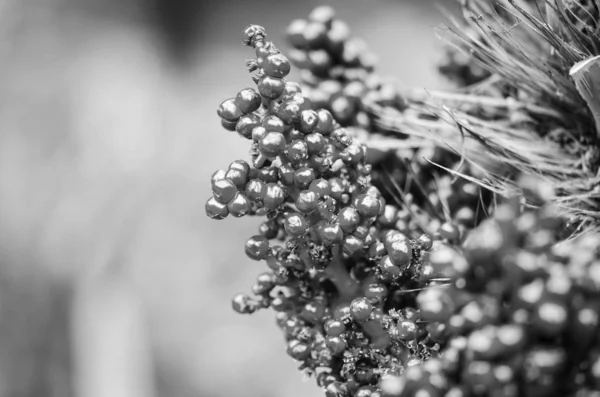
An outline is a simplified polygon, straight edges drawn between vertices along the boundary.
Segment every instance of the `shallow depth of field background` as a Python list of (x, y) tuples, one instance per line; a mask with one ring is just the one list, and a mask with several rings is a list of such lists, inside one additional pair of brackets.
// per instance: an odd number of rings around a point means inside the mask
[[(248, 159), (248, 142), (221, 128), (215, 111), (220, 102), (253, 83), (243, 65), (253, 52), (240, 44), (241, 31), (249, 23), (265, 25), (270, 39), (285, 52), (284, 27), (294, 18), (305, 17), (318, 1), (79, 0), (0, 0), (0, 396), (167, 397), (208, 396), (304, 397), (321, 395), (313, 380), (304, 383), (293, 361), (285, 354), (283, 341), (271, 311), (244, 318), (231, 312), (229, 298), (236, 293), (247, 291), (264, 265), (244, 258), (243, 241), (257, 231), (258, 219), (211, 221), (204, 216), (204, 203), (210, 194), (209, 174), (239, 158)], [(440, 46), (432, 29), (445, 19), (432, 0), (330, 1), (355, 34), (364, 38), (380, 59), (379, 73), (393, 78), (402, 87), (440, 87), (443, 83), (434, 72)], [(439, 0), (446, 7), (454, 6), (447, 0)]]

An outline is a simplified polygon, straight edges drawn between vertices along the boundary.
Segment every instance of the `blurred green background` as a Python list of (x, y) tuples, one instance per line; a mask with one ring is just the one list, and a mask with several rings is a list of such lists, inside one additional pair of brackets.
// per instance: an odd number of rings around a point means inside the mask
[[(0, 0), (0, 239), (0, 396), (82, 396), (86, 397), (199, 396), (305, 397), (322, 395), (312, 380), (305, 382), (284, 350), (283, 340), (269, 311), (245, 318), (230, 310), (230, 296), (248, 290), (264, 265), (246, 260), (242, 249), (245, 239), (256, 232), (257, 219), (211, 221), (204, 216), (204, 201), (210, 196), (209, 174), (238, 158), (248, 159), (248, 143), (221, 128), (215, 111), (220, 102), (253, 83), (243, 64), (253, 54), (241, 45), (241, 30), (250, 23), (265, 25), (271, 40), (285, 52), (284, 30), (289, 21), (306, 16), (320, 1), (69, 0)], [(433, 0), (339, 0), (328, 2), (379, 57), (379, 72), (402, 87), (439, 87), (444, 84), (434, 71), (440, 46), (433, 29), (446, 20)]]

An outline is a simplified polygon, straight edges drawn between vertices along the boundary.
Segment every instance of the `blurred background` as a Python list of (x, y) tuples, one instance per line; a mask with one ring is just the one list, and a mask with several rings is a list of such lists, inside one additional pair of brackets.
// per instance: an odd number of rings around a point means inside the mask
[[(195, 396), (302, 397), (322, 395), (312, 380), (304, 381), (293, 360), (285, 354), (283, 340), (269, 311), (248, 317), (236, 315), (230, 308), (230, 296), (247, 291), (264, 265), (247, 260), (242, 249), (245, 239), (256, 232), (258, 221), (251, 218), (210, 221), (204, 214), (204, 203), (210, 194), (209, 174), (238, 158), (249, 159), (247, 142), (222, 129), (215, 111), (220, 102), (253, 83), (243, 64), (253, 54), (241, 45), (241, 30), (250, 23), (265, 25), (270, 38), (285, 52), (284, 29), (292, 19), (305, 17), (320, 1), (107, 0), (0, 0), (0, 396), (98, 397)], [(380, 59), (379, 72), (403, 86), (438, 88), (444, 84), (434, 71), (440, 46), (433, 29), (446, 20), (433, 0), (338, 0), (329, 2), (359, 37), (363, 37)], [(445, 8), (454, 6), (446, 0), (439, 0)]]

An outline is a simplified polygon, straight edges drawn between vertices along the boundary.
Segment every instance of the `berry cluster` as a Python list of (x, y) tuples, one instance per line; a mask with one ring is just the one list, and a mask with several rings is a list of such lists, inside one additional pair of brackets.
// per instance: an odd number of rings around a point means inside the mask
[[(324, 109), (316, 110), (297, 84), (285, 79), (290, 70), (288, 60), (267, 39), (263, 27), (252, 25), (244, 30), (244, 43), (255, 49), (256, 57), (247, 63), (257, 85), (257, 91), (248, 87), (222, 103), (218, 110), (223, 126), (252, 141), (252, 166), (243, 161), (234, 161), (228, 169), (215, 172), (212, 178), (213, 197), (206, 202), (206, 214), (213, 219), (222, 219), (228, 216), (261, 215), (266, 217), (257, 234), (245, 242), (246, 255), (255, 261), (264, 260), (270, 270), (259, 275), (252, 289), (253, 296), (241, 294), (233, 298), (233, 309), (246, 314), (269, 307), (277, 311), (277, 322), (285, 334), (288, 355), (301, 362), (301, 368), (311, 374), (317, 374), (317, 382), (331, 396), (377, 396), (377, 383), (383, 374), (400, 374), (405, 366), (422, 362), (438, 352), (439, 345), (430, 338), (415, 306), (417, 293), (426, 286), (447, 282), (435, 270), (424, 262), (435, 241), (416, 227), (413, 212), (388, 203), (371, 181), (372, 167), (365, 162), (366, 149)], [(459, 229), (443, 226), (435, 237), (439, 242), (454, 243), (460, 240)]]
[(374, 72), (375, 60), (364, 41), (350, 36), (350, 31), (347, 25), (335, 17), (334, 10), (328, 6), (314, 8), (307, 20), (299, 19), (292, 22), (287, 29), (288, 42), (295, 48), (289, 52), (290, 59), (301, 72), (302, 82), (306, 88), (307, 94), (317, 108), (328, 109), (342, 126), (362, 127), (370, 131), (375, 127), (373, 121), (367, 110), (370, 103), (404, 109), (405, 102), (392, 84), (384, 84)]
[(452, 279), (452, 284), (444, 288), (429, 288), (416, 297), (421, 318), (428, 323), (429, 336), (443, 347), (443, 354), (422, 366), (408, 368), (402, 377), (385, 377), (380, 384), (386, 395), (406, 397), (421, 396), (534, 396), (538, 397), (565, 396), (598, 396), (600, 392), (600, 236), (592, 234), (556, 245), (554, 234), (562, 225), (547, 207), (535, 212), (519, 213), (518, 205), (507, 203), (498, 208), (495, 219), (486, 221), (469, 236), (462, 250), (443, 245), (430, 256), (430, 265)]

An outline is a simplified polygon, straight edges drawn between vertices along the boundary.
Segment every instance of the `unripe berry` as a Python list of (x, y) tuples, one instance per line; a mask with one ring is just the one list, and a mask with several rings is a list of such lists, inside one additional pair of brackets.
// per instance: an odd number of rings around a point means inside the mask
[(241, 110), (237, 106), (234, 98), (230, 98), (221, 103), (217, 110), (217, 114), (224, 120), (232, 122), (236, 122), (243, 114)]
[(263, 200), (265, 207), (271, 210), (277, 209), (285, 200), (285, 193), (282, 187), (274, 183), (267, 184), (265, 194)]
[(247, 139), (252, 139), (253, 129), (261, 125), (260, 117), (254, 114), (248, 114), (242, 116), (237, 122), (235, 130), (237, 131), (239, 135)]
[(232, 300), (232, 307), (237, 313), (242, 314), (252, 314), (255, 310), (253, 306), (251, 298), (249, 296), (242, 294), (237, 294)]
[(318, 133), (311, 133), (306, 135), (304, 139), (307, 145), (308, 153), (311, 155), (317, 155), (322, 153), (325, 149), (326, 141), (322, 134)]
[(331, 189), (329, 185), (329, 182), (325, 179), (317, 179), (313, 181), (312, 181), (309, 186), (309, 190), (316, 193), (321, 197), (323, 197), (330, 194)]
[(215, 219), (219, 220), (227, 217), (229, 213), (227, 205), (218, 201), (213, 197), (208, 199), (205, 205), (205, 209), (206, 213), (211, 219)]
[(260, 106), (262, 102), (262, 98), (254, 89), (250, 88), (245, 88), (238, 93), (235, 99), (235, 103), (242, 113), (246, 114), (251, 113), (257, 110)]
[(283, 153), (285, 149), (286, 145), (285, 138), (283, 134), (278, 132), (267, 132), (259, 142), (259, 149), (264, 156), (271, 158), (276, 157)]
[(306, 143), (302, 140), (293, 140), (287, 147), (287, 157), (291, 162), (298, 163), (307, 159), (308, 157), (308, 147)]
[(342, 242), (343, 236), (343, 232), (338, 224), (330, 224), (326, 222), (320, 224), (317, 228), (318, 233), (321, 240), (325, 245), (329, 245), (338, 244)]
[(379, 212), (381, 204), (379, 200), (370, 195), (364, 194), (359, 196), (356, 203), (356, 208), (359, 214), (363, 216), (368, 218), (377, 216)]
[(298, 122), (300, 118), (301, 112), (300, 104), (293, 100), (283, 102), (275, 114), (286, 124), (294, 124)]
[(263, 62), (262, 67), (266, 74), (272, 77), (278, 78), (282, 78), (288, 75), (291, 69), (290, 64), (287, 58), (283, 54), (280, 53), (276, 54), (272, 54), (266, 57)]
[(363, 322), (367, 320), (373, 310), (372, 304), (364, 297), (360, 297), (362, 298), (357, 298), (352, 301), (350, 306), (350, 310), (351, 314), (356, 321)]
[(314, 191), (308, 190), (304, 190), (299, 193), (298, 197), (295, 203), (298, 210), (304, 213), (308, 213), (316, 209), (319, 201), (319, 196)]
[(253, 179), (248, 182), (246, 186), (245, 192), (247, 197), (254, 202), (258, 202), (262, 201), (266, 192), (266, 184), (262, 181), (258, 179)]
[(333, 117), (331, 113), (325, 109), (321, 109), (317, 111), (318, 122), (315, 128), (315, 132), (318, 132), (325, 136), (329, 135), (333, 131), (335, 122)]
[(291, 237), (299, 237), (307, 233), (308, 225), (303, 215), (296, 213), (294, 213), (289, 215), (285, 218), (284, 227), (287, 233)]
[(264, 236), (256, 235), (247, 240), (245, 247), (245, 252), (248, 257), (254, 260), (261, 260), (266, 258), (269, 250), (269, 241)]
[(275, 99), (279, 97), (282, 93), (284, 88), (284, 83), (282, 79), (274, 77), (268, 76), (264, 76), (260, 78), (257, 84), (258, 90), (261, 95), (269, 99)]
[(306, 189), (315, 178), (315, 173), (311, 168), (303, 167), (296, 170), (294, 174), (294, 182), (296, 186), (300, 189)]
[(338, 216), (338, 221), (340, 226), (345, 233), (352, 233), (357, 228), (361, 221), (361, 218), (357, 210), (353, 207), (344, 207), (339, 211)]
[(215, 199), (222, 203), (227, 203), (232, 200), (237, 192), (237, 188), (235, 184), (227, 179), (222, 179), (224, 180), (220, 180), (213, 182), (212, 189)]
[(238, 192), (234, 198), (227, 204), (227, 208), (232, 216), (237, 217), (242, 217), (248, 214), (252, 210), (252, 205), (249, 199), (242, 193)]

